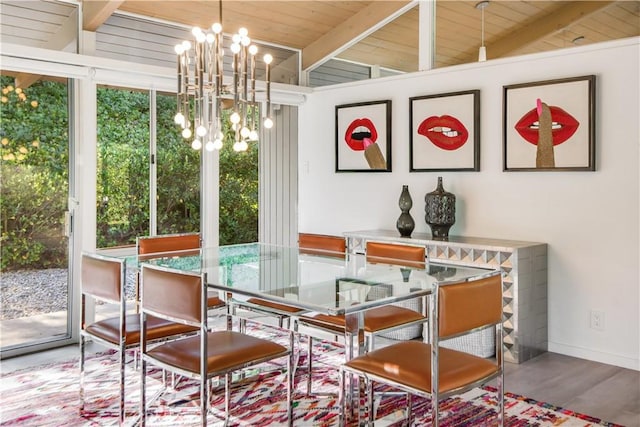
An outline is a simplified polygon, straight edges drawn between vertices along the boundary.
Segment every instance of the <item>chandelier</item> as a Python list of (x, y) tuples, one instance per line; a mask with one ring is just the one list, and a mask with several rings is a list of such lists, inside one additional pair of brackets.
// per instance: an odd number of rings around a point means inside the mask
[[(232, 84), (224, 84), (224, 63), (223, 36), (221, 24), (216, 23), (211, 26), (211, 31), (205, 31), (198, 27), (193, 28), (194, 43), (185, 41), (175, 46), (177, 57), (177, 111), (174, 120), (182, 129), (182, 136), (191, 143), (192, 149), (199, 150), (204, 146), (207, 151), (219, 150), (222, 146), (224, 137), (221, 110), (231, 108), (232, 112), (229, 117), (231, 128), (235, 132), (234, 151), (245, 151), (248, 147), (248, 141), (258, 141), (258, 134), (256, 92), (256, 56), (259, 48), (252, 44), (246, 28), (240, 28), (237, 34), (233, 35), (230, 48), (232, 55)], [(265, 64), (266, 98), (266, 115), (263, 124), (266, 129), (272, 128), (270, 92), (270, 65), (273, 59), (270, 54), (265, 54), (263, 58)]]

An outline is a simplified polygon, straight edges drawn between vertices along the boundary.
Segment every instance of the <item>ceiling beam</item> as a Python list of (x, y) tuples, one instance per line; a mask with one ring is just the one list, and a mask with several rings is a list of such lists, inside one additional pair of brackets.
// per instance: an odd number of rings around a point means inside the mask
[(415, 6), (418, 0), (404, 0), (400, 1), (375, 1), (328, 32), (302, 50), (302, 69), (307, 70), (323, 62), (327, 59), (346, 49), (393, 20)]
[(572, 1), (562, 6), (552, 13), (521, 27), (504, 37), (496, 41), (487, 42), (487, 56), (489, 59), (494, 58), (499, 58), (530, 45), (546, 37), (562, 31), (595, 13), (596, 13), (616, 2), (614, 1)]
[(95, 32), (113, 13), (125, 0), (100, 1), (102, 0), (83, 0), (83, 29), (86, 31), (90, 31)]

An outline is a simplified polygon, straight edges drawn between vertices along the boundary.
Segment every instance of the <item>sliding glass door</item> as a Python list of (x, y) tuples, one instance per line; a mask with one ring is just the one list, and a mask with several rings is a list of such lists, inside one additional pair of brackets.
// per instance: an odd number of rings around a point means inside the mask
[(2, 301), (0, 313), (0, 346), (3, 357), (69, 342), (71, 338), (69, 247), (71, 228), (71, 218), (68, 213), (70, 140), (68, 83), (66, 79), (41, 77), (26, 89), (15, 86), (15, 75), (3, 71), (0, 76), (2, 89), (0, 126), (1, 150), (0, 177), (1, 264), (2, 272), (1, 289)]

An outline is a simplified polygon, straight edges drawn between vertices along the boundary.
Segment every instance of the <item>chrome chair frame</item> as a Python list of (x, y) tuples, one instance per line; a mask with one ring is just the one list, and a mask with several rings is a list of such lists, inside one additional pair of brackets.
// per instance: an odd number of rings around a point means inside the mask
[[(146, 379), (147, 363), (151, 363), (166, 371), (173, 372), (188, 378), (200, 380), (201, 425), (206, 427), (209, 408), (209, 386), (211, 378), (224, 376), (225, 402), (225, 426), (229, 422), (232, 373), (239, 370), (281, 357), (287, 356), (287, 413), (290, 427), (293, 422), (293, 406), (292, 402), (293, 388), (293, 338), (290, 334), (289, 348), (278, 354), (267, 357), (258, 358), (226, 368), (209, 371), (208, 366), (208, 357), (202, 357), (209, 354), (208, 340), (211, 335), (227, 333), (240, 334), (232, 331), (220, 331), (210, 332), (208, 324), (207, 289), (206, 273), (198, 274), (191, 272), (183, 272), (164, 267), (144, 265), (142, 271), (141, 326), (142, 324), (141, 339), (142, 366), (141, 371), (141, 425), (144, 426), (146, 422)], [(146, 327), (146, 315), (151, 315), (171, 321), (199, 328), (200, 344), (200, 357), (199, 372), (190, 371), (164, 362), (155, 358), (147, 352)], [(165, 312), (145, 308), (144, 297), (145, 282), (144, 271), (148, 269), (166, 273), (177, 274), (200, 278), (200, 322), (183, 317), (178, 317), (170, 315)]]
[[(424, 268), (426, 260), (426, 252), (423, 246), (392, 244), (373, 242), (367, 242), (367, 262), (375, 262), (390, 263), (391, 260), (394, 264), (412, 267), (420, 267)], [(422, 325), (428, 321), (426, 314), (426, 298), (421, 298), (423, 311), (420, 318), (415, 320), (410, 321), (384, 328), (370, 331), (366, 331), (367, 313), (365, 311), (365, 321), (364, 344), (365, 351), (373, 351), (375, 344), (375, 336), (418, 325)], [(333, 334), (336, 340), (339, 334), (344, 337), (344, 327), (334, 323), (326, 322), (323, 324), (322, 320), (307, 319), (304, 315), (296, 319), (297, 323), (310, 328), (320, 330), (324, 332)], [(307, 394), (311, 395), (312, 361), (311, 357), (308, 357), (307, 362), (308, 377), (307, 386)], [(406, 253), (407, 250), (417, 250), (422, 248), (422, 261), (412, 260), (410, 257), (415, 255)], [(308, 350), (308, 354), (312, 355), (313, 337), (309, 334)], [(381, 307), (370, 310), (372, 312), (384, 310), (384, 307)], [(410, 310), (410, 309), (402, 307), (398, 307), (399, 310)], [(399, 249), (399, 253), (393, 252)], [(388, 254), (396, 254), (392, 257)], [(373, 251), (369, 249), (373, 247)], [(370, 256), (369, 252), (373, 252)]]
[[(458, 281), (444, 282), (436, 285), (431, 302), (430, 320), (432, 344), (421, 344), (430, 348), (431, 360), (431, 388), (430, 392), (368, 372), (349, 366), (349, 362), (340, 368), (339, 400), (341, 409), (340, 416), (340, 425), (344, 425), (346, 420), (345, 391), (345, 377), (346, 373), (364, 378), (368, 417), (367, 423), (363, 423), (364, 408), (360, 407), (359, 415), (359, 425), (374, 425), (375, 417), (373, 401), (373, 386), (374, 382), (384, 383), (408, 393), (407, 398), (407, 424), (412, 426), (411, 395), (417, 395), (431, 398), (432, 410), (432, 427), (439, 427), (439, 401), (450, 396), (462, 393), (496, 379), (499, 399), (498, 424), (502, 427), (504, 423), (504, 371), (503, 348), (503, 313), (500, 305), (499, 321), (486, 324), (440, 338), (440, 313), (441, 301), (440, 288), (448, 286), (470, 283), (474, 281), (464, 280)], [(439, 367), (440, 355), (439, 341), (444, 341), (476, 332), (492, 327), (496, 327), (496, 371), (489, 375), (484, 376), (456, 388), (445, 391), (440, 391), (440, 371)], [(500, 290), (502, 290), (501, 272), (497, 271), (477, 280), (491, 279), (496, 276), (500, 277)], [(456, 350), (444, 349), (449, 352), (462, 353)], [(481, 360), (480, 356), (471, 356)], [(391, 365), (395, 361), (389, 361)]]

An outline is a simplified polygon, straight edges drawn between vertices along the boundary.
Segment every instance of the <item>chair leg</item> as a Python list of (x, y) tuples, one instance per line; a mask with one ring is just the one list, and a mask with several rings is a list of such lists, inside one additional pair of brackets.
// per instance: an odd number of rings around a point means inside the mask
[(290, 335), (290, 352), (288, 357), (287, 368), (287, 418), (289, 427), (293, 426), (293, 404), (292, 397), (293, 393), (294, 373), (295, 354), (293, 350), (294, 340), (293, 334)]
[(140, 370), (141, 374), (140, 389), (140, 425), (143, 427), (145, 426), (146, 418), (146, 363), (145, 359), (141, 356), (141, 365)]
[[(369, 425), (374, 425), (376, 412), (374, 408), (374, 390), (373, 388), (374, 384), (373, 380), (369, 379), (365, 377), (364, 382), (365, 380), (366, 393), (367, 401), (368, 419)], [(363, 409), (359, 412), (363, 413)]]
[(86, 341), (84, 335), (80, 334), (80, 359), (79, 363), (80, 367), (80, 388), (79, 392), (80, 396), (80, 413), (84, 412), (85, 398), (84, 386), (85, 376), (85, 349)]
[(120, 425), (124, 425), (125, 411), (125, 365), (126, 367), (125, 358), (126, 354), (124, 345), (121, 345), (119, 352), (120, 352), (119, 357), (120, 370), (119, 387), (120, 394), (119, 405), (119, 419)]
[(225, 376), (225, 426), (228, 425), (229, 421), (230, 413), (230, 398), (231, 390), (232, 374), (228, 372)]
[(338, 399), (339, 415), (338, 426), (344, 426), (347, 424), (346, 419), (346, 414), (347, 412), (345, 402), (345, 372), (343, 369), (339, 369), (339, 380)]
[(411, 426), (413, 421), (413, 415), (412, 408), (413, 398), (412, 400), (413, 395), (411, 393), (407, 393), (407, 426)]
[(206, 427), (207, 425), (207, 418), (209, 403), (208, 385), (208, 381), (207, 377), (200, 377), (200, 397), (201, 403), (200, 401), (201, 413), (201, 426)]
[(313, 341), (313, 337), (309, 336), (308, 348), (307, 363), (307, 395), (311, 395), (312, 377), (312, 359)]
[(505, 417), (504, 410), (504, 375), (502, 372), (497, 379), (497, 384), (499, 404), (498, 413), (498, 422), (500, 427), (504, 427), (504, 421)]

